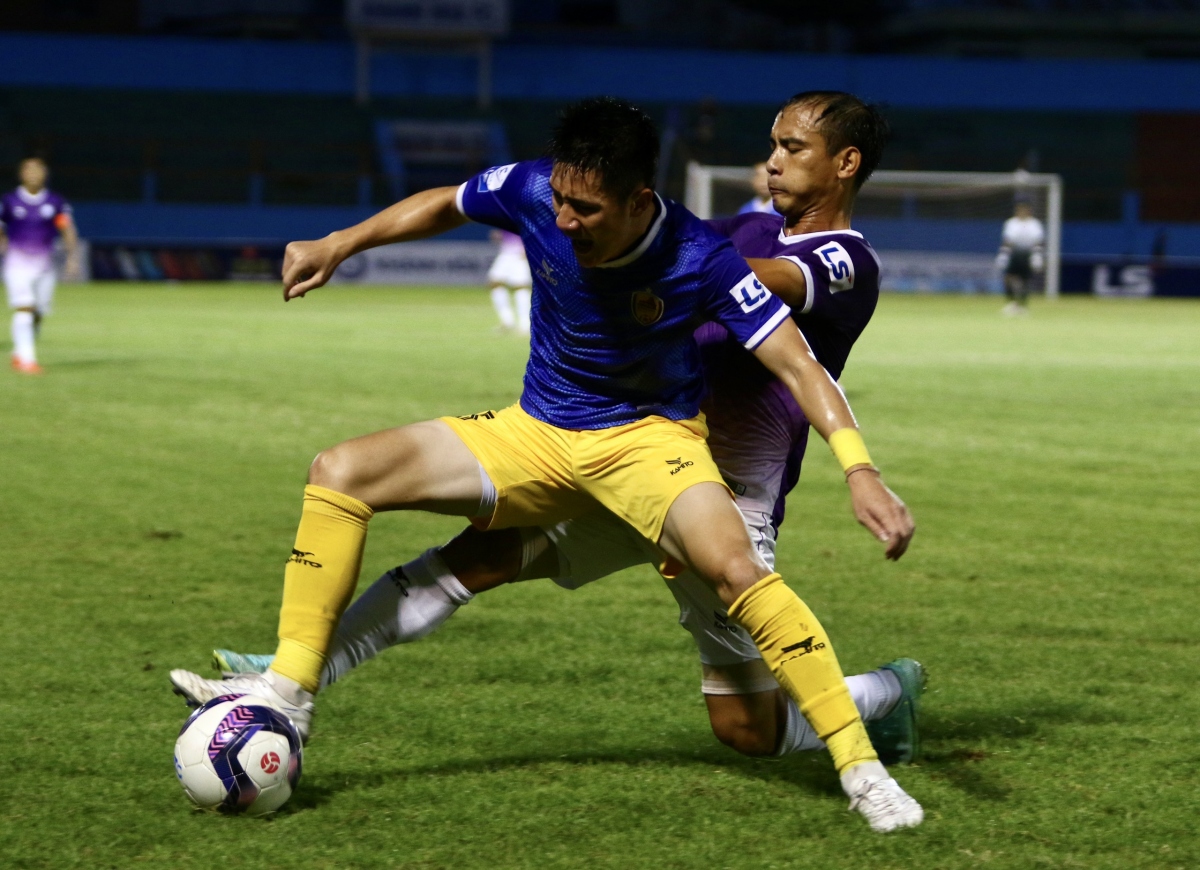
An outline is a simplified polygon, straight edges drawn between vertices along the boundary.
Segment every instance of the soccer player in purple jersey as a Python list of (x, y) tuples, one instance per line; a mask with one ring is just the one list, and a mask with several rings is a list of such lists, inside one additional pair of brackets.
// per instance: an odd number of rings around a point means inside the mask
[[(320, 455), (312, 466), (300, 527), (285, 577), (279, 648), (267, 673), (211, 682), (183, 670), (170, 673), (176, 689), (196, 703), (227, 692), (259, 693), (285, 708), (305, 733), (340, 617), (356, 581), (367, 521), (376, 509), (425, 509), (474, 517), (486, 529), (552, 525), (607, 509), (710, 588), (733, 622), (751, 638), (771, 672), (829, 749), (853, 808), (880, 832), (921, 823), (922, 810), (881, 766), (821, 624), (764, 560), (701, 438), (699, 356), (691, 331), (699, 320), (716, 320), (784, 382), (812, 425), (830, 442), (845, 469), (858, 518), (899, 558), (912, 535), (912, 520), (871, 464), (840, 390), (808, 349), (789, 314), (735, 258), (732, 247), (651, 188), (658, 142), (650, 120), (628, 104), (601, 98), (565, 111), (550, 149), (554, 159), (491, 169), (456, 190), (420, 193), (340, 237), (293, 247), (285, 271), (285, 296), (296, 297), (323, 283), (340, 261), (363, 247), (432, 234), (461, 222), (452, 212), (520, 233), (536, 271), (531, 354), (519, 407), (424, 423), (353, 440)], [(803, 286), (803, 268), (790, 265), (793, 288)], [(859, 165), (856, 149), (845, 177), (851, 178)]]
[(71, 215), (71, 208), (62, 196), (45, 187), (49, 169), (41, 158), (29, 158), (20, 163), (18, 173), (20, 184), (16, 189), (0, 196), (0, 253), (4, 256), (3, 275), (9, 307), (12, 311), (12, 367), (23, 374), (40, 374), (42, 370), (37, 361), (35, 343), (41, 320), (50, 311), (55, 285), (53, 255), (55, 240), (61, 234), (67, 256), (66, 277), (73, 280), (79, 275), (78, 239)]

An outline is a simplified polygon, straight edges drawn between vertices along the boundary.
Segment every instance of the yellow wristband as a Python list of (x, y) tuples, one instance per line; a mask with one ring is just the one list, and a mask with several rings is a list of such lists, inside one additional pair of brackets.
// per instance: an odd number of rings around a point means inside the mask
[(849, 427), (834, 431), (828, 438), (828, 444), (845, 472), (856, 465), (873, 465), (872, 461), (859, 431), (855, 428)]

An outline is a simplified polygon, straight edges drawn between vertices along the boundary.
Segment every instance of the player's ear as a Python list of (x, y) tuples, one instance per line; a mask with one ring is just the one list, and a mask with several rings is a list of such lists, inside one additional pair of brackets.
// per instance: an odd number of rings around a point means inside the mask
[(654, 208), (655, 195), (653, 190), (647, 187), (644, 187), (632, 194), (630, 201), (630, 210), (632, 215), (641, 215), (648, 209)]
[(836, 161), (838, 177), (842, 179), (852, 178), (857, 174), (862, 162), (862, 155), (858, 148), (852, 146), (848, 146), (839, 153)]

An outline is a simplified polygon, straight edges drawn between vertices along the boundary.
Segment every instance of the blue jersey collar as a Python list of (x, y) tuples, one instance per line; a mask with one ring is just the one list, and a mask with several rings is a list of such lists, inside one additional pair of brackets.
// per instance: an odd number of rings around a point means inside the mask
[(657, 236), (665, 219), (667, 211), (665, 204), (656, 191), (655, 195), (658, 208), (657, 216), (639, 244), (628, 253), (616, 259), (602, 263), (593, 268), (599, 269), (619, 268), (630, 264), (640, 257), (650, 246)]

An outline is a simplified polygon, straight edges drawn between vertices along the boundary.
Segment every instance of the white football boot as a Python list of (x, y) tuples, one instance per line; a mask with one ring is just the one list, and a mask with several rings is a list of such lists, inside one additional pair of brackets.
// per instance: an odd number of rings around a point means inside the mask
[(264, 674), (240, 674), (221, 680), (207, 679), (187, 670), (175, 669), (170, 672), (169, 677), (176, 694), (181, 695), (191, 704), (200, 705), (223, 695), (252, 695), (262, 698), (287, 715), (295, 726), (303, 743), (307, 743), (314, 707), (313, 694), (304, 690), (292, 681), (270, 671)]
[(844, 781), (843, 785), (850, 799), (849, 809), (862, 815), (874, 831), (884, 833), (906, 827), (915, 827), (923, 821), (924, 815), (922, 807), (900, 787), (896, 780), (887, 774), (885, 768), (876, 762), (857, 767), (847, 775), (849, 782)]

